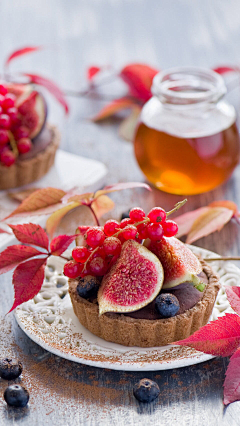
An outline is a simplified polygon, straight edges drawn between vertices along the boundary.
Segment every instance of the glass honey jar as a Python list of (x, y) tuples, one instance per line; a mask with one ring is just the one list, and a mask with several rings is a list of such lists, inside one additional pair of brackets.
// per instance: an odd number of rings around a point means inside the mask
[(176, 68), (157, 74), (154, 78), (152, 88), (153, 97), (144, 105), (134, 139), (135, 156), (142, 171), (150, 182), (163, 191), (174, 194), (188, 195), (202, 193), (213, 189), (228, 179), (239, 162), (239, 135), (236, 125), (236, 113), (234, 108), (223, 99), (226, 89), (223, 79), (220, 75), (211, 70), (192, 67), (187, 68)]

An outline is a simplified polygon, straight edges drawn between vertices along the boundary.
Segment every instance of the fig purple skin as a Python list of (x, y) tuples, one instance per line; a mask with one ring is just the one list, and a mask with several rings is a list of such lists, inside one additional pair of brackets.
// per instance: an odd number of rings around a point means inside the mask
[(45, 127), (47, 119), (48, 111), (47, 103), (44, 97), (41, 93), (39, 93), (39, 97), (41, 97), (42, 101), (42, 117), (43, 117), (41, 126), (39, 127), (38, 131), (34, 137), (32, 138), (32, 142), (34, 143), (39, 135), (40, 135)]

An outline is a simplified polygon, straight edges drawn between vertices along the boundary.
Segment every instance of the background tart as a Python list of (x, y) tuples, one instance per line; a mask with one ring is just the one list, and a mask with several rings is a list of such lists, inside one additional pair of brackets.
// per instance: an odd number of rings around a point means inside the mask
[(58, 148), (60, 141), (60, 134), (56, 127), (48, 124), (34, 142), (33, 148), (28, 154), (20, 155), (16, 163), (8, 167), (0, 164), (0, 189), (3, 190), (17, 187), (29, 184), (39, 179), (45, 175), (53, 165), (57, 148)]
[(201, 261), (203, 267), (203, 271), (206, 275), (208, 282), (203, 293), (203, 297), (196, 305), (182, 313), (173, 317), (164, 319), (149, 319), (133, 318), (123, 314), (111, 313), (106, 313), (100, 316), (99, 313), (98, 305), (87, 300), (79, 296), (76, 289), (78, 284), (78, 280), (69, 279), (69, 292), (74, 311), (80, 322), (84, 326), (91, 332), (105, 340), (127, 346), (152, 347), (157, 346), (163, 346), (175, 341), (184, 339), (186, 338), (208, 322), (210, 316), (220, 287), (219, 278), (205, 262)]

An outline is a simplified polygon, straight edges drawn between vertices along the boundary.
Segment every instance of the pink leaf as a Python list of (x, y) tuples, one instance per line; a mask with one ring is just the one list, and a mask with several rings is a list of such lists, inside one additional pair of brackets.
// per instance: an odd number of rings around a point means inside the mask
[(226, 293), (230, 304), (233, 310), (239, 315), (240, 315), (240, 287), (236, 287), (226, 286)]
[(26, 73), (22, 74), (28, 77), (29, 77), (31, 83), (37, 84), (42, 86), (46, 88), (58, 101), (64, 108), (66, 113), (67, 115), (69, 111), (69, 107), (64, 94), (63, 92), (55, 83), (48, 79), (44, 77), (38, 75)]
[(101, 70), (101, 68), (94, 66), (90, 67), (89, 67), (87, 71), (87, 78), (90, 82), (96, 74)]
[(215, 68), (212, 70), (222, 75), (223, 74), (225, 74), (229, 72), (235, 72), (239, 71), (238, 67), (231, 67), (225, 66), (222, 66)]
[(20, 242), (30, 244), (36, 245), (48, 250), (49, 242), (48, 236), (47, 235), (43, 228), (39, 225), (31, 223), (26, 223), (28, 224), (18, 225), (13, 225), (9, 224), (8, 226), (12, 229), (15, 236)]
[(136, 64), (131, 64), (124, 67), (120, 73), (120, 77), (128, 84), (131, 94), (138, 99), (144, 103), (149, 100), (152, 95), (151, 90), (152, 81), (154, 77), (159, 71), (144, 64), (138, 64), (134, 63)]
[(52, 240), (52, 241), (50, 245), (51, 254), (55, 256), (58, 256), (62, 254), (69, 246), (74, 240), (76, 237), (76, 235), (70, 235), (72, 236), (65, 235), (61, 235), (56, 237)]
[(111, 116), (122, 110), (131, 108), (136, 107), (136, 106), (135, 102), (131, 99), (126, 97), (122, 97), (124, 98), (117, 99), (112, 102), (106, 106), (102, 108), (100, 112), (91, 119), (94, 121), (98, 121), (103, 120), (110, 117)]
[(205, 353), (224, 357), (232, 355), (238, 347), (240, 343), (240, 317), (235, 314), (230, 314), (228, 313), (224, 316), (219, 318), (202, 327), (192, 335), (188, 338), (172, 343), (175, 344), (185, 346), (189, 346), (197, 350)]
[(119, 183), (111, 185), (109, 185), (103, 188), (103, 189), (96, 192), (94, 197), (95, 199), (100, 196), (109, 193), (126, 189), (138, 188), (139, 187), (147, 189), (150, 191), (151, 191), (151, 189), (149, 185), (144, 183), (136, 182), (126, 182), (124, 183)]
[(240, 400), (240, 348), (238, 348), (235, 353), (234, 353), (230, 359), (230, 362), (227, 369), (224, 384), (224, 404), (226, 405), (232, 403), (232, 402)]
[(33, 298), (40, 290), (42, 286), (44, 278), (44, 267), (47, 261), (47, 257), (41, 259), (32, 259), (18, 265), (14, 272), (13, 277), (13, 282), (15, 294), (14, 303), (12, 307), (9, 312), (10, 312), (14, 309), (19, 305)]
[(22, 56), (26, 54), (28, 54), (42, 49), (42, 47), (40, 46), (27, 46), (29, 47), (22, 48), (15, 51), (11, 54), (10, 54), (5, 62), (5, 66), (9, 64), (12, 60), (18, 58), (16, 57)]
[(204, 213), (209, 210), (209, 207), (201, 207), (201, 208), (185, 213), (174, 218), (174, 220), (178, 225), (178, 230), (177, 237), (180, 238), (180, 237), (189, 233), (195, 220)]
[(7, 247), (4, 251), (0, 253), (0, 275), (7, 272), (12, 269), (16, 267), (18, 264), (27, 259), (34, 256), (38, 255), (43, 254), (43, 253), (32, 247), (23, 245), (14, 245)]

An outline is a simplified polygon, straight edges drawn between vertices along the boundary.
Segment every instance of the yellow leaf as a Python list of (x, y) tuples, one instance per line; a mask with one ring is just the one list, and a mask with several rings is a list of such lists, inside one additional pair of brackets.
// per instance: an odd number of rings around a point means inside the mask
[(231, 219), (233, 215), (233, 211), (223, 207), (214, 207), (210, 208), (195, 220), (188, 235), (186, 242), (190, 244), (194, 241), (218, 230), (218, 231), (222, 229), (225, 224)]
[(92, 208), (94, 211), (97, 217), (99, 218), (106, 213), (114, 208), (115, 204), (114, 203), (109, 197), (105, 195), (100, 195), (92, 204)]
[(47, 220), (46, 225), (46, 229), (51, 238), (52, 238), (59, 224), (64, 216), (70, 211), (76, 208), (77, 207), (79, 207), (79, 203), (75, 202), (72, 203), (58, 210), (51, 215)]

